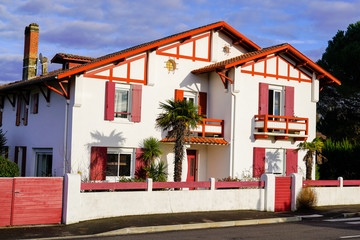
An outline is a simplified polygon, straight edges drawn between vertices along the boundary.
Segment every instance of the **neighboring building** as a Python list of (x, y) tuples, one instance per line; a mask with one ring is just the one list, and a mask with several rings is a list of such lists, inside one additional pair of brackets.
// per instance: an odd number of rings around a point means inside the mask
[(24, 80), (0, 86), (1, 102), (1, 124), (8, 140), (9, 158), (20, 165), (22, 176), (63, 176), (65, 172), (81, 172), (83, 178), (94, 180), (115, 180), (116, 176), (134, 177), (138, 163), (142, 140), (151, 136), (161, 139), (164, 153), (161, 159), (167, 162), (170, 181), (173, 174), (173, 143), (166, 138), (166, 133), (155, 127), (155, 120), (160, 112), (159, 103), (171, 99), (186, 99), (200, 106), (198, 111), (206, 117), (193, 133), (187, 146), (183, 167), (183, 181), (206, 180), (210, 177), (220, 178), (249, 176), (258, 178), (264, 171), (286, 176), (293, 172), (306, 172), (303, 160), (304, 152), (294, 151), (300, 141), (311, 140), (316, 136), (316, 104), (319, 98), (319, 87), (340, 82), (290, 45), (283, 44), (266, 48), (261, 48), (224, 22), (218, 22), (96, 58), (59, 53), (51, 61), (62, 64), (62, 69), (46, 74), (46, 68), (41, 76), (35, 76), (33, 63), (37, 56), (38, 25), (32, 24), (25, 29)]

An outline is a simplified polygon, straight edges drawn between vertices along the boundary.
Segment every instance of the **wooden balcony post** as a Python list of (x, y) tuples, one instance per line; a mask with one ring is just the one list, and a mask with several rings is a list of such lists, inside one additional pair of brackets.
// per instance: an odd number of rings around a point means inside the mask
[(201, 121), (203, 122), (202, 125), (202, 137), (205, 137), (205, 128), (206, 120), (204, 119)]
[(269, 115), (263, 115), (264, 117), (264, 132), (267, 132), (268, 116)]
[(285, 133), (288, 134), (289, 130), (289, 118), (288, 117), (284, 118), (286, 119), (286, 129)]
[(224, 120), (222, 120), (221, 123), (221, 137), (224, 138)]

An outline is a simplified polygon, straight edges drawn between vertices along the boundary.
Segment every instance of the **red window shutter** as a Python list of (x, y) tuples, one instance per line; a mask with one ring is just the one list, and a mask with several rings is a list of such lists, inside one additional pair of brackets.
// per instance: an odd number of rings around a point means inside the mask
[(33, 95), (33, 99), (31, 100), (33, 100), (32, 105), (32, 112), (33, 114), (37, 114), (38, 112), (39, 95), (39, 94), (40, 93), (37, 93)]
[(19, 126), (20, 124), (20, 119), (21, 103), (21, 98), (22, 97), (18, 96), (17, 106), (16, 117), (16, 126)]
[(286, 174), (287, 176), (292, 173), (297, 173), (298, 171), (298, 152), (294, 149), (287, 149), (286, 152)]
[(199, 92), (199, 115), (202, 115), (206, 117), (207, 111), (207, 93), (205, 92)]
[(268, 114), (268, 107), (269, 89), (269, 84), (265, 83), (259, 83), (259, 109), (258, 114), (260, 115), (264, 115)]
[(141, 120), (141, 110), (142, 92), (142, 85), (133, 85), (132, 88), (132, 98), (131, 121), (134, 122), (140, 122)]
[(108, 81), (107, 83), (106, 81), (106, 85), (105, 102), (105, 120), (114, 120), (114, 115), (115, 97), (115, 83), (113, 82)]
[(255, 147), (253, 150), (253, 177), (261, 177), (261, 176), (265, 171), (265, 148), (261, 148)]
[(26, 147), (22, 147), (22, 161), (21, 172), (21, 176), (25, 176), (26, 174), (26, 152), (27, 148)]
[(183, 90), (175, 89), (175, 101), (179, 100), (182, 101), (184, 97), (184, 91)]
[(17, 146), (15, 146), (14, 161), (16, 163), (18, 163), (18, 159), (19, 147)]
[(28, 122), (28, 106), (25, 106), (24, 119), (23, 120), (24, 126), (27, 126)]
[(143, 150), (142, 148), (136, 148), (136, 152), (135, 153), (136, 157), (135, 162), (135, 177), (138, 178), (146, 179), (146, 171), (142, 168), (146, 165), (145, 164), (142, 158)]
[(107, 147), (91, 147), (91, 153), (90, 172), (90, 180), (105, 180), (106, 178), (106, 172), (107, 152)]
[(285, 116), (294, 116), (294, 87), (286, 86), (285, 89)]

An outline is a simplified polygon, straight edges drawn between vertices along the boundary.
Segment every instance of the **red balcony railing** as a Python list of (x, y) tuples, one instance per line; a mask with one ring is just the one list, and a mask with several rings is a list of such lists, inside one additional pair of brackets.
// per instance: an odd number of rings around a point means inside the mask
[(302, 141), (307, 139), (308, 131), (308, 118), (291, 117), (285, 116), (263, 115), (255, 115), (255, 130), (254, 134), (256, 139), (263, 138), (268, 138), (268, 136), (272, 135), (276, 137), (276, 139), (288, 139), (288, 137), (294, 137), (296, 141)]
[(224, 137), (224, 120), (214, 119), (206, 119), (204, 118), (198, 125), (197, 123), (197, 128), (190, 131), (193, 133), (198, 133), (203, 137)]

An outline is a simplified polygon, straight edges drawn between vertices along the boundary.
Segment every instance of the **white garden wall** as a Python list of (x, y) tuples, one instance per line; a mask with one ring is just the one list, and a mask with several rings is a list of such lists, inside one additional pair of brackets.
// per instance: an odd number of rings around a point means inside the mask
[(231, 210), (264, 210), (264, 198), (265, 196), (264, 189), (244, 189), (222, 190), (162, 191), (155, 191), (95, 192), (80, 193), (80, 175), (74, 174), (68, 174), (66, 177), (64, 203), (64, 223), (69, 224), (87, 220), (112, 217), (120, 216), (135, 215), (158, 214), (188, 212), (210, 211)]

